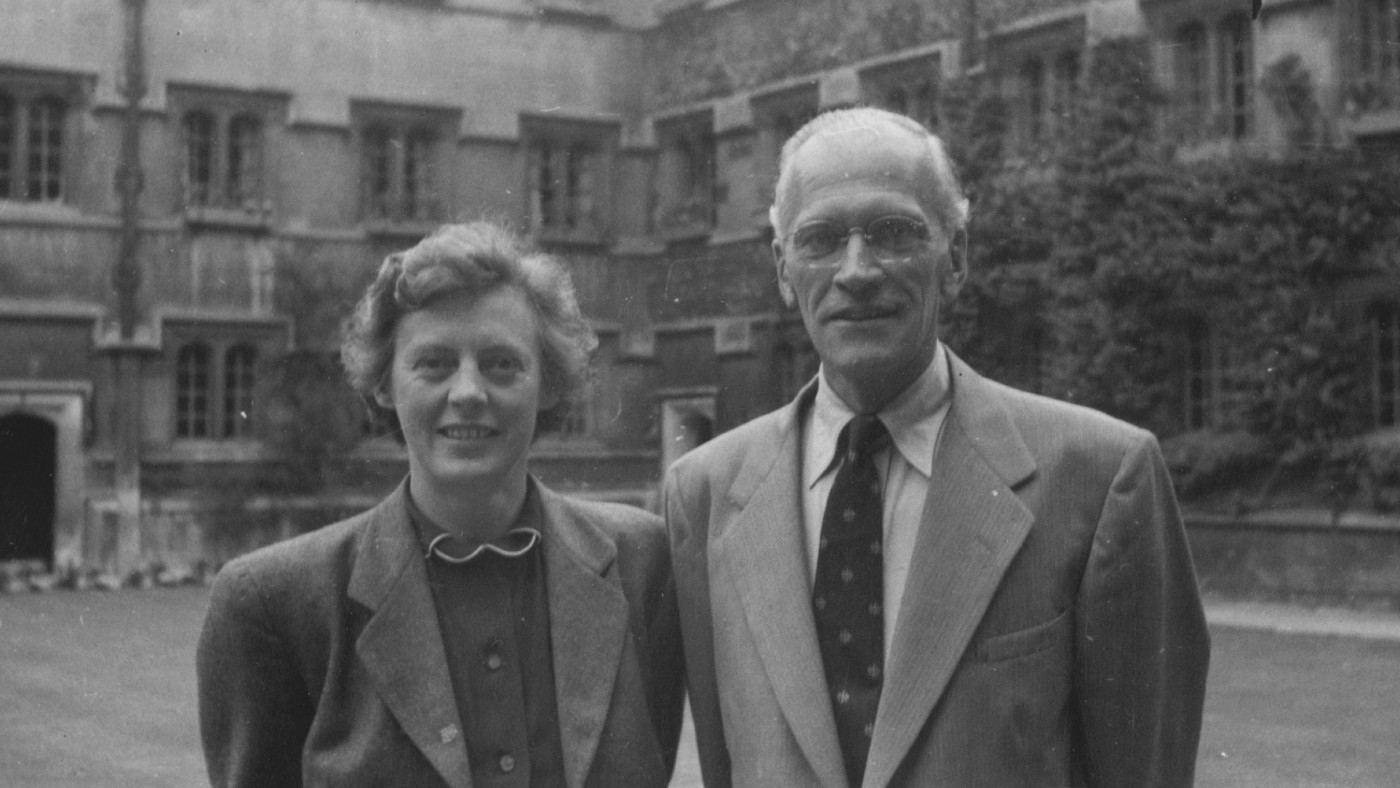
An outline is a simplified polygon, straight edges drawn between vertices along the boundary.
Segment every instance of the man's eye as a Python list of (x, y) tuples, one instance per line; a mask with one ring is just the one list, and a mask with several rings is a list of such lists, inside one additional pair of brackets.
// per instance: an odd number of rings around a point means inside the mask
[(794, 242), (798, 251), (806, 255), (821, 256), (829, 254), (840, 246), (843, 233), (833, 225), (824, 224), (807, 226), (797, 231), (794, 237)]
[(887, 217), (875, 221), (868, 227), (868, 237), (871, 244), (893, 251), (905, 251), (917, 246), (923, 237), (923, 226), (919, 223), (903, 217)]

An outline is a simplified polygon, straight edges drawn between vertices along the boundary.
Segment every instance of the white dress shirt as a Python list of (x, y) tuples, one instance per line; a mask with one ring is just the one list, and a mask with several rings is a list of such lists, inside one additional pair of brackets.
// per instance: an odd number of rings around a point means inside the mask
[[(927, 495), (934, 455), (949, 407), (949, 370), (946, 351), (939, 342), (932, 360), (920, 377), (877, 414), (892, 437), (894, 450), (886, 447), (874, 458), (882, 482), (884, 654), (888, 657)], [(809, 586), (814, 582), (824, 510), (839, 465), (836, 453), (837, 439), (846, 422), (857, 414), (835, 394), (827, 380), (824, 367), (819, 372), (818, 388), (813, 405), (802, 417), (802, 439), (803, 514)]]

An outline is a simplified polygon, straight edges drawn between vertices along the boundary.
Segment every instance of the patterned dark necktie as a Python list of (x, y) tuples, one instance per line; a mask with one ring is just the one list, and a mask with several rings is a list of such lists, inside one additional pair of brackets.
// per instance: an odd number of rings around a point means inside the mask
[(873, 415), (858, 415), (847, 424), (838, 440), (838, 449), (845, 453), (833, 483), (824, 514), (813, 591), (813, 604), (819, 644), (840, 743), (850, 786), (860, 786), (865, 768), (883, 679), (883, 607), (882, 520), (881, 486), (873, 457), (891, 440), (885, 426)]

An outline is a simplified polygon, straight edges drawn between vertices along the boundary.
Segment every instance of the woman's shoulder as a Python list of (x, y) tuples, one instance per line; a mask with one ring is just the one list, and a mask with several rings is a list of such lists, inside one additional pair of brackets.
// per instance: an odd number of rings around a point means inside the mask
[(286, 573), (299, 574), (317, 565), (334, 561), (357, 541), (358, 534), (368, 520), (370, 512), (364, 512), (346, 519), (326, 525), (309, 532), (253, 550), (230, 561), (220, 573), (230, 571), (255, 575), (259, 577)]
[(373, 510), (252, 551), (227, 562), (216, 576), (211, 593), (211, 611), (220, 610), (249, 613), (270, 609), (286, 609), (287, 605), (301, 607), (315, 599), (337, 596), (346, 586), (359, 547), (360, 539), (371, 517)]

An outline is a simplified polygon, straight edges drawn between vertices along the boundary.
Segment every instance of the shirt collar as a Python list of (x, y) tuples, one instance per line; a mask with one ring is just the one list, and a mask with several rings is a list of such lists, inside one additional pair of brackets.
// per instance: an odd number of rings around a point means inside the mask
[(458, 539), (431, 520), (413, 501), (411, 494), (405, 496), (406, 506), (425, 558), (437, 557), (451, 564), (465, 564), (488, 551), (511, 559), (526, 554), (542, 539), (541, 529), (543, 510), (532, 478), (527, 485), (526, 498), (512, 528), (496, 540), (471, 546)]
[[(941, 424), (940, 414), (946, 407), (950, 390), (948, 364), (945, 349), (940, 341), (930, 363), (919, 377), (897, 397), (877, 414), (889, 432), (897, 449), (907, 462), (926, 478), (931, 477), (933, 456)], [(821, 462), (813, 463), (804, 469), (804, 485), (809, 488), (834, 468), (836, 461), (836, 444), (842, 428), (856, 414), (833, 390), (827, 380), (824, 366), (819, 372), (819, 381), (810, 421), (811, 439)]]

